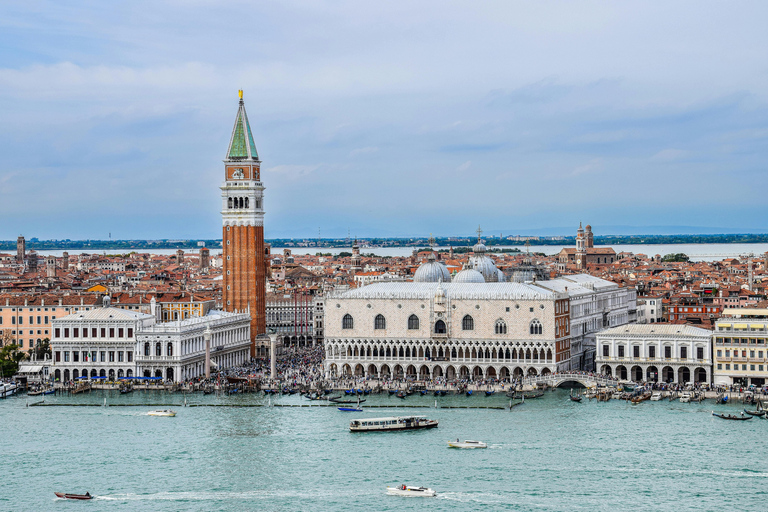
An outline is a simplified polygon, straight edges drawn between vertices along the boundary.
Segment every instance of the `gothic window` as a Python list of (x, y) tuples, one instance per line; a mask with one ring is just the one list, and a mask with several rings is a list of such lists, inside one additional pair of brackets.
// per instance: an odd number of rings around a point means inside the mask
[(352, 329), (353, 327), (353, 317), (349, 314), (345, 314), (342, 321), (342, 328), (345, 329)]
[(379, 329), (386, 329), (386, 321), (384, 316), (380, 314), (378, 314), (375, 318), (375, 323), (374, 328), (378, 330)]
[(462, 329), (466, 331), (469, 330), (474, 330), (474, 321), (472, 317), (469, 315), (465, 315), (462, 321)]
[(167, 356), (172, 357), (173, 355), (173, 347), (172, 343), (169, 342), (167, 345)]
[(150, 343), (148, 342), (147, 341), (144, 345), (144, 354), (145, 356), (149, 356), (150, 354)]
[(542, 334), (543, 329), (541, 323), (536, 319), (534, 319), (530, 324), (530, 334)]
[(241, 208), (241, 210), (244, 206), (244, 200), (241, 196), (239, 199), (239, 208)]
[(418, 317), (414, 314), (413, 314), (409, 316), (408, 321), (408, 329), (411, 330), (415, 330), (419, 329), (419, 321)]
[(457, 358), (457, 353), (455, 347), (451, 349), (451, 356), (453, 359)]
[(505, 322), (500, 319), (496, 321), (495, 328), (495, 334), (506, 334), (507, 332), (507, 326)]
[(231, 197), (229, 197), (228, 200), (228, 209), (232, 209), (233, 207), (233, 202)]
[(162, 354), (162, 350), (161, 343), (157, 342), (159, 343), (156, 343), (156, 356), (161, 356)]
[(249, 208), (249, 199), (247, 196), (245, 199), (245, 207), (246, 209)]
[(435, 324), (435, 333), (438, 334), (445, 334), (446, 332), (446, 325), (444, 321), (442, 320), (438, 320)]

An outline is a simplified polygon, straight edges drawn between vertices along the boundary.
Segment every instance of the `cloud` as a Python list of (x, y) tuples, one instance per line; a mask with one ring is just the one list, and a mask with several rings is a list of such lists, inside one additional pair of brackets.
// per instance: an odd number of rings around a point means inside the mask
[(350, 156), (353, 157), (355, 156), (368, 154), (375, 153), (379, 151), (379, 147), (364, 147), (362, 148), (358, 148), (354, 149), (350, 152)]
[(471, 166), (471, 161), (467, 161), (457, 167), (456, 170), (459, 172), (463, 172), (468, 170)]

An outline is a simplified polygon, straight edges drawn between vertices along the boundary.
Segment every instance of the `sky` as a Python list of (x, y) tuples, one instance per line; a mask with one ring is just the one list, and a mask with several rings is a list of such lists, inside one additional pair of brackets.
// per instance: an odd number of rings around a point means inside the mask
[(0, 239), (106, 239), (221, 238), (220, 184), (241, 88), (262, 165), (266, 238), (470, 235), (480, 224), (487, 234), (573, 234), (580, 221), (591, 224), (596, 235), (630, 233), (765, 232), (768, 152), (768, 2), (671, 2), (471, 1), (176, 1), (86, 2), (0, 2)]

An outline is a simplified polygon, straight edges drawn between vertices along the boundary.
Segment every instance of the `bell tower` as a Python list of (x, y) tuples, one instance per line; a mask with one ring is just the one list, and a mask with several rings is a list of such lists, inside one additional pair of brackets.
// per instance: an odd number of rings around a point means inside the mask
[(255, 357), (255, 337), (266, 332), (265, 314), (266, 264), (263, 224), (264, 213), (263, 196), (264, 187), (260, 180), (260, 163), (244, 105), (242, 89), (239, 93), (239, 106), (226, 157), (224, 161), (225, 177), (221, 186), (223, 233), (223, 306), (225, 311), (249, 311), (251, 316), (251, 357)]

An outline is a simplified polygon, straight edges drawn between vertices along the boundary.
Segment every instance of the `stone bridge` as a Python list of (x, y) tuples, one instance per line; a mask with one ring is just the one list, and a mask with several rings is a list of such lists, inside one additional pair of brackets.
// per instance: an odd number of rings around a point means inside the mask
[(526, 385), (535, 386), (541, 384), (545, 384), (551, 387), (557, 387), (566, 382), (577, 382), (586, 387), (618, 387), (618, 381), (613, 379), (596, 376), (587, 375), (579, 373), (559, 373), (555, 374), (551, 374), (532, 376), (522, 379), (522, 386)]

